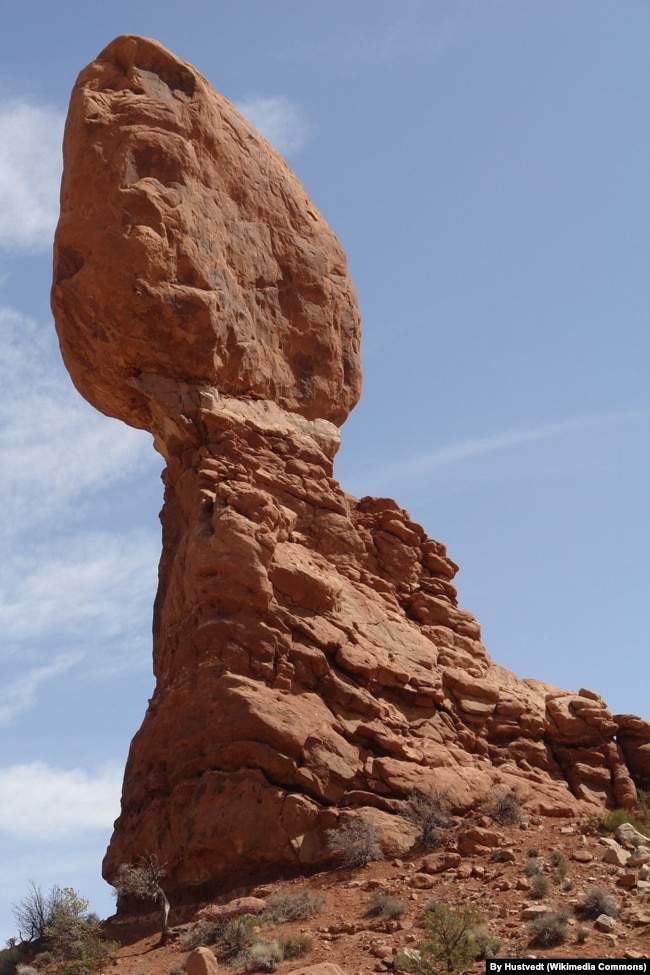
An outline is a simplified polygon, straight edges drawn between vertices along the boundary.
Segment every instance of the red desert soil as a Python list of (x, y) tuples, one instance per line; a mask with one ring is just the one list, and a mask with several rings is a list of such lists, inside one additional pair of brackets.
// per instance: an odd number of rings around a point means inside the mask
[[(608, 848), (608, 836), (584, 835), (575, 820), (535, 818), (518, 825), (502, 827), (481, 816), (468, 818), (447, 834), (447, 851), (454, 851), (459, 834), (471, 824), (498, 834), (499, 846), (461, 857), (459, 865), (437, 875), (427, 872), (425, 864), (441, 851), (424, 851), (400, 860), (374, 862), (362, 869), (342, 869), (232, 892), (224, 902), (243, 896), (268, 898), (279, 893), (290, 894), (308, 889), (323, 897), (324, 908), (310, 920), (259, 929), (259, 938), (270, 940), (286, 933), (308, 933), (313, 939), (313, 949), (301, 959), (282, 962), (276, 970), (282, 975), (325, 961), (338, 965), (345, 975), (392, 971), (392, 958), (401, 947), (415, 947), (424, 935), (420, 925), (424, 909), (432, 900), (456, 907), (475, 907), (488, 923), (490, 933), (502, 941), (497, 956), (511, 958), (630, 958), (650, 956), (650, 909), (638, 889), (619, 885), (626, 869), (602, 862)], [(121, 975), (155, 975), (181, 969), (189, 951), (186, 940), (199, 912), (185, 908), (185, 913), (171, 911), (172, 930), (170, 943), (161, 948), (150, 918), (137, 923), (132, 921), (106, 922), (107, 934), (123, 944), (105, 970)], [(541, 904), (570, 910), (566, 942), (546, 949), (531, 946), (524, 909)], [(574, 910), (589, 889), (598, 886), (617, 898), (621, 911), (610, 934), (598, 931), (593, 920), (581, 921)], [(407, 909), (398, 921), (371, 916), (368, 912), (372, 891), (379, 886), (406, 903)], [(524, 870), (529, 852), (538, 851), (535, 860), (543, 866), (550, 882), (548, 895), (542, 901), (531, 898)], [(563, 883), (554, 882), (550, 852), (560, 851), (569, 866)], [(225, 961), (219, 961), (220, 970), (246, 971), (245, 967), (229, 969)], [(475, 971), (484, 971), (484, 961), (475, 963)], [(587, 938), (582, 944), (578, 940), (579, 932)]]

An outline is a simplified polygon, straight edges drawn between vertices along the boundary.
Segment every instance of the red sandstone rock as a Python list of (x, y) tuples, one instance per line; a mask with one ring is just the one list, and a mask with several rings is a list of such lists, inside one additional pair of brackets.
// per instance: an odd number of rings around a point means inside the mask
[(217, 960), (213, 952), (209, 949), (205, 947), (198, 947), (191, 952), (187, 957), (185, 961), (185, 969), (186, 975), (215, 975), (218, 971), (218, 965)]
[(442, 791), (457, 810), (469, 809), (501, 788), (514, 788), (529, 810), (560, 816), (578, 812), (581, 802), (633, 805), (637, 794), (625, 760), (638, 777), (647, 775), (647, 729), (613, 717), (594, 691), (567, 692), (517, 676), (492, 663), (480, 641), (478, 621), (457, 606), (454, 562), (394, 500), (348, 497), (332, 476), (340, 423), (359, 396), (358, 317), (340, 246), (281, 159), (196, 71), (150, 40), (122, 36), (78, 77), (66, 129), (62, 213), (56, 237), (53, 306), (64, 357), (78, 389), (100, 409), (151, 432), (166, 461), (162, 552), (154, 617), (155, 694), (130, 749), (120, 813), (103, 868), (109, 880), (120, 864), (154, 852), (165, 865), (171, 898), (196, 899), (286, 871), (295, 872), (331, 860), (325, 834), (357, 818), (374, 822), (387, 855), (400, 855), (417, 841), (417, 829), (404, 817), (410, 792)]
[(116, 38), (79, 76), (72, 94), (65, 136), (61, 216), (57, 232), (52, 298), (63, 355), (79, 391), (100, 410), (146, 429), (170, 422), (168, 395), (182, 415), (182, 386), (217, 388), (223, 394), (273, 401), (308, 418), (343, 422), (360, 393), (358, 313), (341, 246), (283, 161), (228, 101), (216, 93), (196, 70), (153, 41), (133, 36)]

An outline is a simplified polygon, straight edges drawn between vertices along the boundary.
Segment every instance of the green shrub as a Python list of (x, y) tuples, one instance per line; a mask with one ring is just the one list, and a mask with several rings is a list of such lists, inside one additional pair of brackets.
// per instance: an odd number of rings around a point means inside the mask
[(343, 866), (352, 868), (363, 867), (373, 861), (382, 859), (382, 853), (379, 841), (379, 832), (375, 823), (367, 819), (356, 817), (335, 830), (327, 830), (326, 835), (329, 849), (341, 862)]
[(271, 898), (262, 915), (262, 919), (265, 923), (278, 924), (311, 918), (316, 915), (322, 910), (324, 903), (323, 898), (315, 892), (307, 888), (293, 892), (281, 892)]
[(419, 944), (420, 960), (414, 963), (413, 971), (422, 975), (432, 975), (439, 972), (440, 965), (445, 964), (447, 972), (454, 972), (466, 968), (476, 960), (479, 954), (479, 948), (473, 932), (483, 928), (485, 921), (474, 909), (457, 910), (441, 903), (435, 903), (425, 914), (425, 927), (426, 939)]
[(428, 793), (413, 793), (409, 796), (405, 816), (420, 829), (420, 841), (426, 848), (436, 848), (442, 845), (443, 841), (442, 831), (450, 827), (452, 820), (450, 803), (445, 793), (434, 790)]
[(563, 943), (566, 938), (567, 916), (564, 912), (550, 911), (545, 914), (529, 922), (527, 929), (531, 937), (532, 944), (539, 947), (550, 947)]
[(613, 832), (624, 823), (629, 823), (641, 833), (647, 833), (647, 826), (633, 813), (626, 809), (618, 808), (617, 809), (606, 811), (601, 814), (599, 818), (599, 826), (602, 831)]
[(71, 888), (60, 888), (59, 892), (60, 896), (52, 911), (50, 919), (44, 930), (44, 940), (56, 959), (65, 963), (59, 968), (60, 975), (85, 975), (106, 961), (110, 955), (118, 946), (117, 942), (103, 940), (100, 921), (97, 916), (88, 913), (88, 901)]
[(397, 919), (403, 915), (407, 908), (406, 904), (391, 894), (387, 891), (377, 887), (372, 893), (370, 906), (368, 912), (371, 916), (387, 916), (393, 919)]
[(602, 914), (615, 918), (618, 916), (620, 909), (618, 902), (615, 898), (600, 887), (593, 887), (588, 891), (579, 907), (579, 911), (583, 920), (594, 920)]
[(257, 919), (250, 915), (241, 915), (225, 921), (222, 925), (215, 926), (216, 940), (219, 956), (228, 959), (233, 959), (242, 954), (255, 943), (255, 934), (253, 929), (258, 923)]

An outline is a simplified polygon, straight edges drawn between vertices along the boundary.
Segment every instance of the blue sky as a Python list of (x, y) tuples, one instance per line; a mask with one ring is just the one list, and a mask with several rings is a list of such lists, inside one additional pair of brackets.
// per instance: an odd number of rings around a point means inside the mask
[(28, 881), (76, 886), (104, 916), (113, 903), (98, 871), (115, 815), (129, 741), (139, 725), (152, 689), (150, 624), (159, 550), (160, 462), (147, 435), (100, 416), (78, 397), (60, 363), (49, 308), (51, 241), (56, 218), (62, 124), (75, 75), (117, 34), (131, 32), (152, 36), (192, 63), (245, 112), (285, 156), (345, 246), (363, 315), (364, 393), (344, 429), (336, 475), (350, 493), (395, 496), (462, 567), (457, 579), (461, 604), (478, 616), (491, 658), (518, 673), (574, 690), (586, 685), (602, 693), (613, 711), (650, 716), (646, 686), (649, 522), (648, 255), (650, 145), (647, 120), (650, 8), (644, 0), (614, 4), (600, 0), (323, 0), (194, 1), (188, 14), (169, 1), (3, 0), (0, 41), (0, 520), (4, 557), (0, 566), (0, 797), (0, 940), (16, 933), (10, 905), (25, 893)]

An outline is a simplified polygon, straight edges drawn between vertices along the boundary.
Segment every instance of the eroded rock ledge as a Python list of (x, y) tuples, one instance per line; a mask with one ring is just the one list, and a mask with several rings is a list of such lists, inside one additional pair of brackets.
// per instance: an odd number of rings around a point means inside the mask
[(244, 119), (192, 68), (150, 40), (129, 36), (116, 39), (77, 79), (66, 130), (62, 210), (56, 241), (53, 307), (65, 361), (80, 392), (102, 411), (150, 431), (166, 462), (162, 552), (154, 617), (155, 693), (129, 753), (119, 819), (103, 866), (106, 877), (148, 851), (167, 864), (170, 895), (187, 900), (273, 874), (306, 869), (329, 860), (324, 832), (353, 816), (372, 816), (387, 850), (406, 850), (415, 840), (414, 828), (400, 815), (413, 791), (446, 790), (457, 809), (467, 809), (500, 787), (513, 786), (531, 809), (551, 815), (571, 814), (583, 803), (635, 804), (635, 783), (650, 785), (649, 725), (637, 718), (611, 715), (596, 692), (572, 693), (516, 676), (491, 662), (481, 642), (478, 622), (456, 604), (455, 566), (441, 546), (390, 499), (349, 497), (332, 476), (340, 425), (360, 395), (359, 318), (341, 247), (286, 166)]

